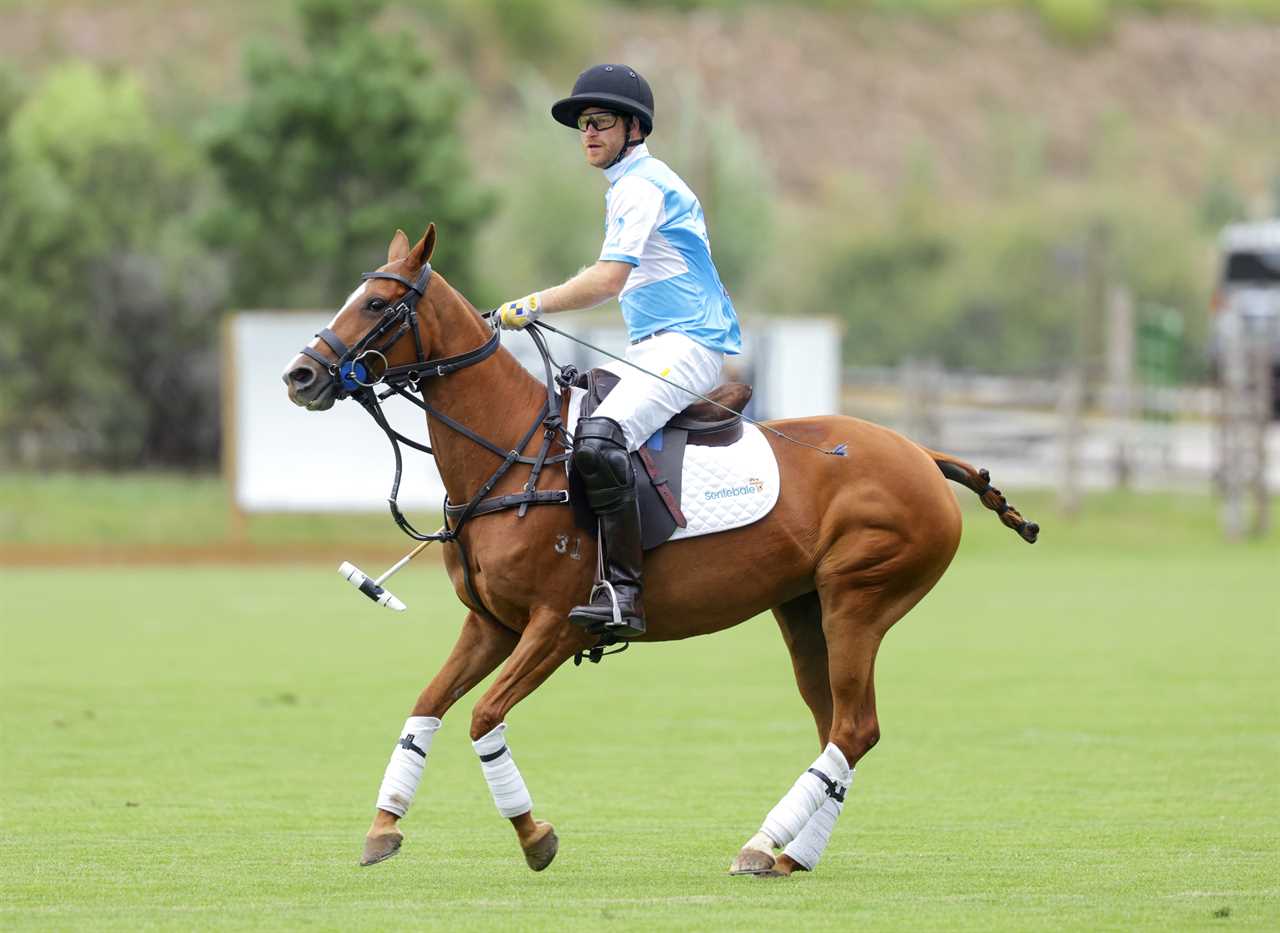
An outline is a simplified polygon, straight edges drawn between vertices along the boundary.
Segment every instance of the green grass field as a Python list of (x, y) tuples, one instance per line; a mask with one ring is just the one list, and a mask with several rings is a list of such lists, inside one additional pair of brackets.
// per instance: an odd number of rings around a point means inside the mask
[(508, 825), (495, 812), (467, 739), (470, 702), (463, 700), (438, 734), (400, 856), (367, 870), (355, 866), (382, 770), (409, 705), (450, 646), (461, 616), (437, 564), (418, 565), (396, 580), (411, 612), (398, 617), (365, 603), (326, 566), (23, 569), (0, 575), (0, 927), (7, 929), (195, 929), (826, 930), (1275, 929), (1280, 926), (1280, 550), (1273, 544), (1228, 547), (1219, 543), (1206, 505), (1168, 500), (1093, 502), (1091, 519), (1070, 527), (1027, 508), (1046, 524), (1042, 543), (1027, 548), (988, 514), (967, 513), (966, 540), (947, 578), (886, 640), (876, 672), (884, 739), (862, 764), (827, 856), (817, 872), (778, 882), (725, 876), (729, 858), (817, 751), (811, 722), (796, 694), (784, 648), (770, 618), (685, 644), (642, 646), (597, 667), (566, 668), (509, 717), (511, 745), (543, 817), (555, 821), (563, 844), (555, 865), (539, 876), (526, 870)]
[[(310, 551), (341, 541), (352, 547), (399, 551), (404, 540), (384, 510), (374, 515), (314, 514), (247, 514), (238, 526), (229, 508), (230, 497), (223, 478), (215, 474), (155, 473), (64, 472), (41, 474), (26, 472), (0, 472), (0, 553), (19, 554), (27, 547), (80, 556), (107, 556), (120, 549), (219, 549), (232, 551), (249, 547)], [(438, 516), (431, 514), (422, 517), (424, 523)]]

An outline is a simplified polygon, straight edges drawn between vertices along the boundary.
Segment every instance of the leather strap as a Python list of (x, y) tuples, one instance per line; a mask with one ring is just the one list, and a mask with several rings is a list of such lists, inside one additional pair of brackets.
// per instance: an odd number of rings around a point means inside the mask
[(662, 474), (648, 449), (642, 446), (637, 453), (650, 479), (655, 490), (671, 514), (678, 527), (683, 528), (687, 527), (687, 520), (673, 494), (669, 486), (667, 478)]
[[(569, 490), (539, 490), (492, 497), (480, 500), (469, 512), (470, 517), (527, 505), (554, 504), (569, 504)], [(457, 505), (445, 502), (445, 513), (451, 520), (455, 520), (468, 510), (469, 503)]]
[(831, 778), (816, 768), (811, 767), (807, 769), (807, 773), (814, 775), (825, 785), (827, 796), (841, 803), (845, 801), (845, 791)]

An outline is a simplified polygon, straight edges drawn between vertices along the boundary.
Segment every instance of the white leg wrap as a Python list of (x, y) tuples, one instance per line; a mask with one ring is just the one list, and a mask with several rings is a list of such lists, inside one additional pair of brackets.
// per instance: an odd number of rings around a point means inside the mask
[(511, 818), (532, 811), (531, 796), (517, 767), (504, 737), (507, 726), (503, 722), (484, 736), (472, 743), (480, 759), (482, 769), (498, 811), (504, 817)]
[(377, 801), (377, 807), (401, 817), (405, 815), (412, 803), (423, 774), (434, 734), (440, 728), (441, 720), (435, 717), (409, 717), (385, 770)]
[[(849, 783), (838, 785), (838, 796), (829, 796), (796, 837), (785, 847), (784, 854), (805, 868), (811, 871), (816, 868), (828, 844), (832, 830), (843, 808), (845, 795), (849, 787)], [(854, 772), (850, 771), (850, 783)]]
[(780, 847), (788, 846), (800, 833), (813, 816), (829, 798), (830, 792), (848, 784), (852, 772), (842, 752), (833, 744), (829, 743), (810, 768), (798, 778), (789, 791), (765, 818), (761, 831)]

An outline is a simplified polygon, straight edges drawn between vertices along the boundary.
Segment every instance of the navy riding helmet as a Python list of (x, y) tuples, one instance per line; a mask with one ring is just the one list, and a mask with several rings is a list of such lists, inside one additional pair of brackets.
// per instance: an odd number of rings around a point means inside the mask
[(652, 132), (653, 124), (654, 98), (648, 82), (635, 70), (625, 64), (600, 64), (583, 71), (576, 80), (570, 96), (556, 102), (551, 109), (552, 116), (557, 122), (577, 129), (577, 120), (582, 110), (590, 106), (598, 106), (638, 118), (643, 133), (646, 137)]

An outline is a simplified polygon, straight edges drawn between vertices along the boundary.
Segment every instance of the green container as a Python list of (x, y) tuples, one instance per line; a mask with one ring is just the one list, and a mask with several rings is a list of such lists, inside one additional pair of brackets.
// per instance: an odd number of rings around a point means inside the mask
[[(1142, 308), (1139, 314), (1136, 338), (1137, 372), (1139, 382), (1145, 387), (1171, 387), (1182, 383), (1185, 342), (1185, 330), (1181, 314), (1172, 308), (1158, 305), (1149, 305)], [(1145, 405), (1143, 415), (1148, 418), (1165, 419), (1171, 417), (1167, 411), (1153, 410), (1150, 405)]]

